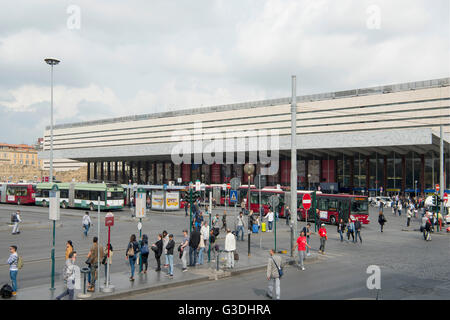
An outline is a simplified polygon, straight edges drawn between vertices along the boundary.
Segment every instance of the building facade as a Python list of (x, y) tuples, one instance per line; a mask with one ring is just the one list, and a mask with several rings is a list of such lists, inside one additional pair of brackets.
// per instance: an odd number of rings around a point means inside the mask
[[(429, 193), (439, 181), (440, 126), (443, 126), (445, 181), (449, 181), (450, 103), (450, 78), (438, 79), (302, 96), (297, 97), (297, 168), (299, 189), (315, 188), (321, 184), (337, 184), (338, 191), (356, 193), (373, 193), (382, 189), (384, 193)], [(248, 178), (243, 172), (243, 163), (256, 162), (257, 174), (263, 167), (260, 156), (253, 158), (251, 153), (265, 149), (260, 145), (254, 146), (249, 139), (235, 142), (233, 151), (243, 147), (245, 158), (239, 158), (238, 152), (234, 151), (233, 161), (226, 161), (225, 157), (215, 157), (215, 162), (196, 161), (196, 149), (192, 148), (182, 164), (174, 164), (172, 154), (179, 145), (188, 140), (199, 144), (203, 151), (227, 132), (236, 130), (249, 136), (254, 132), (277, 130), (278, 171), (268, 177), (269, 185), (290, 185), (290, 137), (291, 129), (290, 98), (277, 99), (125, 117), (54, 126), (54, 158), (85, 163), (88, 167), (86, 179), (108, 180), (123, 183), (141, 183), (160, 184), (181, 179), (182, 183), (199, 180), (208, 183), (224, 183), (237, 176), (244, 184)], [(49, 127), (44, 134), (43, 158), (49, 159)], [(199, 125), (204, 133), (198, 134)]]
[(38, 157), (38, 151), (32, 146), (27, 145), (23, 144), (12, 144), (0, 143), (0, 164), (23, 165), (30, 166), (38, 168), (42, 168), (42, 161)]

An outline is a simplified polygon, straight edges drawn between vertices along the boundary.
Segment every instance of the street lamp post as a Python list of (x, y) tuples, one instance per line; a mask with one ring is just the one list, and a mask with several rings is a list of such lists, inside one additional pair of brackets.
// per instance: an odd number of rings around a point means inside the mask
[[(49, 177), (50, 175), (50, 182), (53, 183), (53, 66), (59, 64), (60, 60), (52, 58), (48, 58), (44, 61), (51, 66), (51, 113), (50, 136), (50, 169), (49, 167), (50, 172)], [(50, 290), (55, 290), (54, 284), (55, 272), (55, 225), (56, 221), (53, 219), (53, 236), (51, 256), (52, 262), (51, 285)]]
[[(249, 163), (244, 166), (244, 171), (248, 176), (248, 183), (247, 202), (247, 209), (250, 214), (250, 185), (251, 177), (254, 172), (255, 168), (253, 164), (252, 164)], [(248, 256), (250, 256), (250, 247), (251, 231), (252, 225), (251, 227), (249, 223), (248, 230)]]
[(415, 199), (417, 202), (417, 182), (419, 181), (415, 180), (414, 183), (415, 183), (414, 187), (415, 193)]

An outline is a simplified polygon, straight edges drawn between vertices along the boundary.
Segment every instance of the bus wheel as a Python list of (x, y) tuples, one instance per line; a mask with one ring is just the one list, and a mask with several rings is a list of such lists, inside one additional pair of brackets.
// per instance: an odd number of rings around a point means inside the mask
[(335, 216), (331, 216), (330, 219), (330, 223), (333, 225), (337, 224), (336, 223), (336, 217)]
[(67, 204), (64, 200), (62, 203), (62, 207), (63, 209), (67, 209)]
[(95, 209), (94, 205), (91, 203), (90, 206), (90, 211), (94, 211)]
[(44, 199), (42, 202), (42, 206), (45, 207), (47, 207), (47, 203)]

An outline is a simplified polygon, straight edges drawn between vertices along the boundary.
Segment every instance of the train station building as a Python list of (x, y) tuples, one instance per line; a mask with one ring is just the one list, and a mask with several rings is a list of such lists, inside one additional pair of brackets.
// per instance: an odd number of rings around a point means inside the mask
[[(334, 191), (373, 195), (382, 188), (383, 193), (430, 193), (439, 181), (440, 125), (443, 125), (445, 186), (447, 190), (450, 179), (450, 78), (437, 79), (301, 96), (297, 96), (297, 169), (299, 189), (312, 189), (322, 185), (323, 191), (332, 186)], [(86, 180), (116, 181), (120, 183), (161, 184), (171, 182), (185, 184), (198, 179), (207, 184), (222, 184), (234, 177), (239, 177), (244, 185), (249, 181), (243, 170), (244, 162), (256, 162), (256, 175), (265, 167), (259, 155), (255, 161), (252, 152), (269, 149), (258, 143), (253, 145), (251, 139), (235, 141), (231, 164), (225, 155), (225, 146), (222, 155), (214, 148), (215, 161), (196, 161), (196, 149), (184, 149), (184, 163), (174, 163), (172, 154), (182, 143), (187, 141), (186, 137), (200, 145), (200, 150), (207, 150), (213, 141), (226, 132), (236, 130), (246, 133), (276, 130), (278, 152), (268, 152), (272, 156), (277, 153), (278, 171), (268, 176), (268, 185), (290, 185), (290, 169), (291, 97), (284, 98), (149, 114), (58, 125), (54, 126), (54, 159), (64, 159), (86, 163), (88, 167)], [(46, 127), (44, 149), (39, 156), (45, 159), (44, 165), (48, 170), (50, 143), (50, 128)], [(200, 123), (203, 134), (196, 132)], [(211, 139), (205, 139), (205, 131)], [(244, 157), (237, 154), (243, 150)]]

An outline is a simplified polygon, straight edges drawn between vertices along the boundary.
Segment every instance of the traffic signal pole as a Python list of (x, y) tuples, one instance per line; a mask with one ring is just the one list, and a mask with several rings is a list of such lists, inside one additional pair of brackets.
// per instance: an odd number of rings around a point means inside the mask
[[(295, 239), (297, 235), (298, 230), (297, 221), (297, 156), (296, 133), (296, 116), (297, 112), (296, 93), (296, 76), (292, 76), (292, 90), (291, 113), (291, 179), (291, 194), (290, 198), (291, 202), (290, 204), (291, 232), (291, 256), (295, 258)], [(276, 248), (276, 242), (275, 245)]]
[[(443, 202), (445, 188), (444, 179), (444, 154), (443, 133), (443, 126), (441, 123), (440, 128), (440, 212), (443, 219), (444, 209), (444, 200)], [(439, 232), (439, 222), (438, 220), (437, 229)]]

